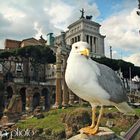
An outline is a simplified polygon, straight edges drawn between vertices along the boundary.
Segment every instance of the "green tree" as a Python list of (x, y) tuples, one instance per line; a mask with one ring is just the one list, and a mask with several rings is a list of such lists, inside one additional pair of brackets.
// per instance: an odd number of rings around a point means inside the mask
[(127, 62), (123, 60), (110, 59), (110, 58), (103, 57), (101, 58), (92, 58), (93, 60), (97, 62), (105, 65), (109, 67), (115, 71), (121, 70), (122, 73), (124, 78), (125, 78), (129, 79), (130, 77), (130, 67), (131, 69), (131, 76), (132, 78), (137, 75), (140, 77), (140, 67), (133, 66), (135, 65), (129, 62)]
[(19, 48), (15, 50), (16, 57), (17, 56), (18, 56), (26, 58), (28, 57), (29, 59), (29, 57), (33, 59), (32, 60), (38, 63), (44, 64), (47, 63), (55, 63), (56, 59), (55, 55), (51, 49), (45, 46), (41, 46), (37, 45), (38, 46), (28, 46), (23, 48)]
[(105, 65), (109, 67), (115, 71), (119, 70), (119, 68), (117, 60), (113, 59), (110, 59), (106, 57), (101, 57), (103, 58), (91, 58), (94, 60), (97, 62), (98, 62)]
[[(3, 62), (7, 61), (11, 62), (12, 61), (8, 59), (8, 58), (12, 56), (13, 57), (14, 55), (14, 60), (11, 60), (14, 61), (20, 62), (25, 64), (26, 65), (23, 65), (28, 67), (29, 62), (31, 64), (34, 70), (34, 73), (35, 77), (38, 77), (39, 69), (41, 64), (45, 64), (43, 65), (50, 63), (55, 63), (56, 61), (56, 57), (53, 51), (48, 47), (44, 46), (37, 45), (35, 46), (27, 46), (22, 48), (18, 48), (14, 49), (1, 51), (0, 54), (1, 62), (5, 68), (4, 64), (6, 64)], [(26, 80), (27, 79), (29, 78), (28, 73), (28, 71), (24, 73), (22, 70), (23, 76), (24, 76)], [(25, 68), (28, 69), (30, 68)]]

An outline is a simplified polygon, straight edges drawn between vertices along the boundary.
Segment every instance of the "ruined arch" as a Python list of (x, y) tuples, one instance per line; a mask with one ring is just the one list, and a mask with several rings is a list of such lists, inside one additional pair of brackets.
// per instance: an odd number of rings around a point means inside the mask
[(32, 103), (33, 110), (38, 106), (40, 105), (40, 93), (36, 91), (35, 93), (34, 91)]
[(13, 94), (13, 90), (12, 86), (8, 86), (6, 89), (7, 93), (7, 99), (12, 98)]
[(10, 101), (14, 93), (13, 90), (12, 86), (8, 85), (10, 86), (7, 86), (6, 91), (6, 97), (7, 95), (5, 103), (5, 107), (8, 108)]
[(50, 93), (48, 89), (49, 88), (43, 88), (41, 92), (41, 96), (45, 97), (44, 98), (44, 102), (45, 110), (49, 110), (50, 108)]
[(22, 87), (19, 92), (19, 93), (21, 97), (22, 110), (23, 112), (26, 111), (26, 87)]

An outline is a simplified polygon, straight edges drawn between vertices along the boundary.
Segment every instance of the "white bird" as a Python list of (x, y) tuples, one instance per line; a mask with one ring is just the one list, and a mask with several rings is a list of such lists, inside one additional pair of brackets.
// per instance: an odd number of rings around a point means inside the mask
[[(78, 96), (83, 99), (87, 101), (91, 104), (92, 108), (92, 123), (90, 127), (82, 128), (83, 133), (93, 134), (97, 133), (99, 129), (99, 125), (103, 111), (103, 106), (106, 105), (112, 105), (116, 107), (120, 112), (126, 113), (133, 112), (133, 109), (126, 103), (128, 98), (125, 91), (121, 81), (120, 79), (113, 70), (106, 66), (102, 64), (100, 64), (92, 60), (89, 56), (89, 44), (85, 42), (79, 41), (81, 42), (73, 43), (72, 48), (67, 61), (67, 65), (66, 69), (65, 78), (67, 85), (69, 88), (71, 90)], [(97, 106), (101, 106), (100, 113), (96, 125), (95, 123), (96, 115), (95, 117), (96, 108)]]

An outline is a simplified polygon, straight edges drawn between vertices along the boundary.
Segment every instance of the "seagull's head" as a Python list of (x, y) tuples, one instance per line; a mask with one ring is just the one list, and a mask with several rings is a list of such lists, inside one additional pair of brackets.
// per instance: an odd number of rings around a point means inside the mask
[(72, 48), (71, 53), (72, 53), (76, 55), (81, 55), (86, 57), (87, 59), (89, 56), (89, 44), (86, 42), (85, 42), (79, 41), (81, 42), (77, 42), (72, 45)]

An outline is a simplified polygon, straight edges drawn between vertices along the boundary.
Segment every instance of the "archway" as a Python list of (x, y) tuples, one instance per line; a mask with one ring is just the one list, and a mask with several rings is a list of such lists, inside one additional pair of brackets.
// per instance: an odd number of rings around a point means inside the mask
[(40, 94), (37, 92), (35, 92), (33, 96), (33, 100), (32, 104), (33, 106), (33, 110), (38, 106), (40, 105)]
[(23, 112), (26, 111), (26, 88), (24, 86), (22, 89), (21, 87), (19, 94), (20, 92), (22, 105), (22, 110)]
[(44, 106), (45, 106), (45, 110), (49, 110), (50, 108), (50, 94), (48, 89), (47, 88), (43, 88), (42, 92), (42, 96), (43, 96), (45, 101)]
[(7, 96), (5, 104), (6, 108), (7, 108), (13, 95), (13, 90), (11, 86), (8, 86), (6, 90), (7, 92)]
[(52, 105), (54, 105), (56, 100), (56, 91), (55, 87), (51, 87), (51, 101), (50, 101)]
[(7, 99), (10, 98), (12, 98), (13, 92), (13, 90), (11, 86), (8, 86), (6, 90), (7, 92)]

